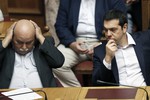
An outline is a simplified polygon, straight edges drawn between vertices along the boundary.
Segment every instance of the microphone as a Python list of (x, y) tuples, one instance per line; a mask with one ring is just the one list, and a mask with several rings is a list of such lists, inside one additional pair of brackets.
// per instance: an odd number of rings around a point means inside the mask
[(120, 84), (109, 82), (104, 81), (100, 80), (97, 80), (97, 83), (102, 83), (110, 85), (119, 86), (123, 86), (128, 87), (137, 88), (145, 91), (146, 95), (146, 100), (149, 100), (149, 98), (147, 90), (141, 87), (137, 87), (133, 86)]
[(31, 93), (37, 92), (41, 92), (44, 93), (44, 98), (45, 96), (44, 100), (48, 100), (47, 97), (46, 93), (44, 92), (46, 91), (40, 90), (35, 90), (28, 92), (18, 93), (10, 95), (4, 96), (0, 96), (0, 100), (3, 100), (5, 98), (3, 97), (8, 97), (20, 95)]

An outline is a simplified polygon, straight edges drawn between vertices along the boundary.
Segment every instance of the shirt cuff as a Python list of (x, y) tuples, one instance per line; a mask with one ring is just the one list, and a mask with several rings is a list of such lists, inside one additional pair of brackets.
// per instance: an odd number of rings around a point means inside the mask
[(111, 70), (111, 63), (109, 64), (104, 60), (106, 59), (103, 59), (103, 63), (107, 69)]

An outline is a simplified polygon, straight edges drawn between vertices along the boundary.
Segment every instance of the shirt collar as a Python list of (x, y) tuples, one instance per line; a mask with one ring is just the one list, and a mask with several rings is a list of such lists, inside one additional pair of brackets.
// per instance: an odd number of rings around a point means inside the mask
[(131, 35), (127, 32), (126, 33), (127, 35), (128, 45), (136, 45), (135, 41), (134, 40)]
[(137, 45), (136, 44), (134, 40), (131, 35), (127, 32), (126, 31), (128, 44), (126, 46), (122, 47), (118, 46), (118, 48), (126, 49), (127, 48), (133, 45)]

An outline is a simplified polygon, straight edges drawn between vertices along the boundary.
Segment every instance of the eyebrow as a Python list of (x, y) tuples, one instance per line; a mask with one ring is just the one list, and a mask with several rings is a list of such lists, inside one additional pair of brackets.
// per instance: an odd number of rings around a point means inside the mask
[(36, 28), (35, 25), (30, 21), (29, 21), (33, 26), (36, 30)]
[(108, 29), (109, 30), (113, 29), (117, 29), (117, 27), (105, 28), (107, 27), (103, 26), (103, 29)]

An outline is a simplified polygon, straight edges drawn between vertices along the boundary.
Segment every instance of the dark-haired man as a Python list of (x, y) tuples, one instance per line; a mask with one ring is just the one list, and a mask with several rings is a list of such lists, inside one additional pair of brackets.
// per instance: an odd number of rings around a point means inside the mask
[(149, 62), (150, 56), (150, 32), (149, 30), (147, 31), (135, 33), (131, 35), (127, 32), (127, 27), (128, 25), (126, 15), (122, 12), (118, 10), (109, 10), (104, 17), (104, 27), (103, 31), (107, 39), (107, 41), (103, 43), (99, 46), (94, 49), (94, 55), (93, 60), (94, 64), (93, 79), (93, 84), (96, 85), (109, 85), (107, 84), (101, 84), (97, 83), (97, 80), (103, 80), (101, 81), (111, 82), (124, 85), (137, 86), (143, 86), (150, 85), (150, 78), (149, 80), (150, 72), (150, 60)]
[(81, 62), (87, 60), (92, 60), (93, 50), (93, 48), (100, 44), (100, 38), (102, 37), (103, 19), (104, 14), (108, 11), (112, 9), (119, 9), (123, 11), (123, 12), (127, 12), (126, 11), (125, 3), (121, 0), (60, 0), (60, 4), (59, 8), (56, 22), (55, 26), (57, 35), (59, 37), (60, 43), (57, 48), (62, 52), (65, 57), (65, 61), (62, 67), (61, 68), (53, 69), (54, 73), (60, 81), (63, 86), (66, 87), (79, 87), (81, 86), (79, 82), (76, 78), (72, 70), (72, 67)]

